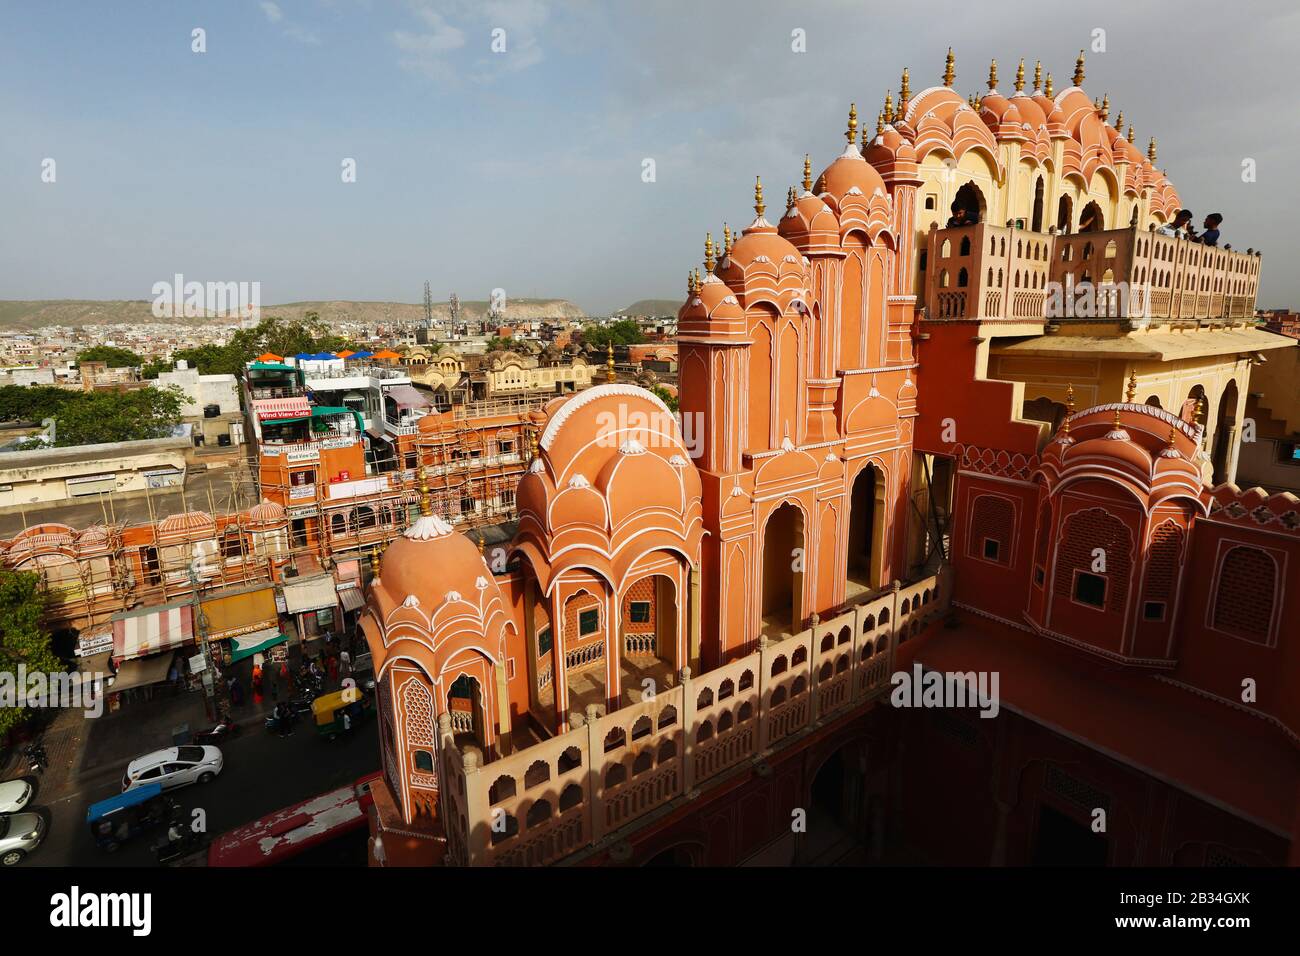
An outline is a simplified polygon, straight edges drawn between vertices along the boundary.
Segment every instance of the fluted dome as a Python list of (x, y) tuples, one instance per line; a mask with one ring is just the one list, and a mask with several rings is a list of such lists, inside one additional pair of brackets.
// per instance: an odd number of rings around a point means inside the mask
[(875, 168), (862, 157), (856, 147), (851, 146), (822, 172), (813, 191), (819, 195), (829, 194), (838, 206), (849, 195), (861, 195), (868, 199), (877, 191), (886, 192), (883, 180)]

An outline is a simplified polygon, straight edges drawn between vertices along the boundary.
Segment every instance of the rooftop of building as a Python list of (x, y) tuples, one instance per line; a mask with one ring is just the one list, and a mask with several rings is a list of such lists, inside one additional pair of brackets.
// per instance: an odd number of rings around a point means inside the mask
[(1048, 334), (1013, 340), (1000, 340), (991, 344), (990, 349), (994, 354), (1024, 355), (1028, 354), (1058, 357), (1102, 357), (1145, 361), (1164, 362), (1240, 353), (1249, 353), (1296, 346), (1296, 339), (1259, 328), (1201, 328), (1184, 331), (1140, 331), (1114, 335)]

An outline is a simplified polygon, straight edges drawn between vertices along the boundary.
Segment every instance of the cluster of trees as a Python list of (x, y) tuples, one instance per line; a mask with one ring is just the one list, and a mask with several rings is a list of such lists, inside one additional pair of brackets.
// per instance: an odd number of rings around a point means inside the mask
[(139, 355), (129, 349), (105, 345), (95, 345), (79, 353), (77, 357), (77, 363), (94, 362), (104, 362), (110, 368), (136, 368), (145, 364), (145, 360)]
[(300, 353), (336, 352), (345, 349), (359, 350), (344, 337), (331, 332), (316, 312), (307, 312), (302, 320), (288, 320), (278, 317), (266, 317), (255, 328), (238, 330), (225, 345), (208, 344), (175, 352), (172, 359), (184, 359), (203, 374), (229, 374), (240, 375), (248, 362), (267, 352), (282, 356), (293, 356)]
[(583, 342), (606, 348), (612, 341), (615, 346), (623, 346), (643, 343), (645, 339), (637, 322), (632, 319), (624, 319), (605, 325), (588, 324), (582, 329), (581, 338)]
[(500, 337), (494, 336), (489, 339), (485, 350), (489, 352), (497, 350), (512, 351), (527, 356), (531, 351), (529, 344), (524, 340), (512, 337)]
[[(180, 421), (184, 395), (178, 388), (160, 389), (149, 387), (124, 392), (108, 391), (83, 392), (49, 386), (2, 386), (0, 390), (0, 420), (41, 422), (54, 418), (54, 446), (59, 447), (163, 438), (169, 436)], [(38, 439), (29, 439), (19, 444), (19, 451), (46, 447), (46, 443)]]
[[(43, 626), (47, 608), (47, 594), (38, 573), (0, 569), (0, 671), (16, 675), (20, 664), (25, 664), (27, 672), (57, 673), (66, 670), (50, 647), (50, 636)], [(0, 707), (0, 739), (26, 716), (26, 708)]]

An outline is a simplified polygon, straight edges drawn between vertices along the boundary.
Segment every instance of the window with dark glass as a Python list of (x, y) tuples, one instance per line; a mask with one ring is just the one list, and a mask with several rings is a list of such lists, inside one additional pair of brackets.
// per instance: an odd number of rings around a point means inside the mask
[(588, 610), (581, 611), (579, 615), (579, 632), (582, 637), (596, 632), (599, 628), (599, 611), (596, 607)]
[(1105, 608), (1106, 586), (1106, 578), (1086, 572), (1079, 572), (1075, 580), (1074, 595), (1075, 599), (1082, 603), (1099, 608)]
[(634, 601), (630, 603), (629, 614), (629, 618), (632, 623), (647, 623), (650, 619), (650, 602), (646, 601)]

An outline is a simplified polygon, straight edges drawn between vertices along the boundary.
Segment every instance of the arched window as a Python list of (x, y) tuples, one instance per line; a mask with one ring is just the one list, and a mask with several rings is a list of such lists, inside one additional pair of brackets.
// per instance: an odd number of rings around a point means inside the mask
[(1238, 546), (1230, 549), (1221, 560), (1216, 588), (1213, 618), (1215, 629), (1260, 644), (1272, 644), (1274, 607), (1277, 596), (1277, 562), (1268, 552), (1256, 547)]

